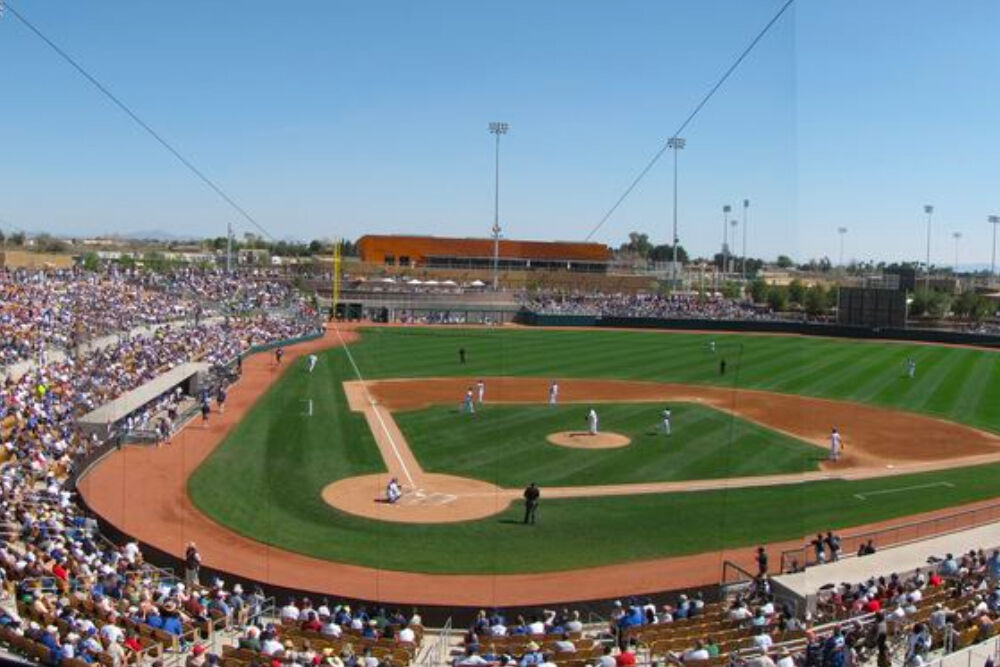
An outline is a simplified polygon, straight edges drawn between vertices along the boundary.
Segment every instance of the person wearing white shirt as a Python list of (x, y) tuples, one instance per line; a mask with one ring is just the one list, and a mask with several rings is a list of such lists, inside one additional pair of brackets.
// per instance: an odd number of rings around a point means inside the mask
[(766, 652), (773, 645), (773, 641), (764, 628), (760, 628), (755, 636), (754, 635), (753, 642), (755, 647)]
[(398, 631), (397, 638), (399, 642), (408, 643), (415, 643), (416, 637), (414, 630), (407, 625)]
[(335, 622), (331, 618), (327, 617), (324, 622), (320, 630), (320, 633), (329, 637), (338, 638), (342, 636), (343, 630), (340, 625)]
[(280, 617), (282, 620), (299, 621), (300, 612), (297, 606), (295, 605), (293, 600), (289, 600), (288, 604), (281, 608)]

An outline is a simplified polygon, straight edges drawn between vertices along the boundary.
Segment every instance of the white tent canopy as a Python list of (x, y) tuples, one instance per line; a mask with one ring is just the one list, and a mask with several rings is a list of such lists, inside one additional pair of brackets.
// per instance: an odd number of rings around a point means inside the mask
[(395, 283), (395, 279), (391, 277), (384, 277), (378, 282), (387, 283)]
[(406, 284), (411, 285), (419, 285), (423, 284), (419, 279), (413, 278), (409, 280), (408, 280)]
[(476, 287), (481, 287), (485, 286), (485, 283), (479, 280), (476, 280), (468, 284), (471, 286)]

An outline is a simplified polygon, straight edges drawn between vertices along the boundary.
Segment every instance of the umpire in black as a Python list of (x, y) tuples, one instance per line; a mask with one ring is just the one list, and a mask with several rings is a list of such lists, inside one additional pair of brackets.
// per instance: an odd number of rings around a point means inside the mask
[(536, 512), (540, 497), (540, 491), (535, 483), (533, 482), (528, 485), (524, 491), (523, 496), (525, 500), (525, 512), (523, 524), (534, 524), (535, 520)]

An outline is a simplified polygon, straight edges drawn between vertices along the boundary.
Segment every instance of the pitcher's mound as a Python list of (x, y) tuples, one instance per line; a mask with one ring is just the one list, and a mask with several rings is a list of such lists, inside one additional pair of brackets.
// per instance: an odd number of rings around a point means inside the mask
[(621, 434), (610, 432), (603, 432), (593, 435), (586, 431), (563, 431), (547, 435), (547, 441), (553, 444), (566, 447), (589, 449), (618, 448), (627, 446), (632, 442), (629, 438)]

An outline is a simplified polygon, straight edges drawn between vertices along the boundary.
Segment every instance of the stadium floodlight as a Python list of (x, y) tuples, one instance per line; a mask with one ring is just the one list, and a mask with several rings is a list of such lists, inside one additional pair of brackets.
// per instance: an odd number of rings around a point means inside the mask
[(838, 261), (839, 266), (844, 267), (844, 238), (848, 230), (846, 227), (838, 227), (837, 231), (840, 237), (839, 262)]
[(925, 279), (925, 292), (929, 293), (930, 285), (930, 257), (931, 235), (931, 223), (934, 210), (934, 205), (926, 204), (923, 208), (924, 212), (927, 216), (927, 228), (926, 249), (925, 268), (926, 272)]
[(672, 242), (672, 251), (671, 284), (675, 290), (677, 287), (677, 257), (678, 235), (678, 151), (684, 149), (686, 145), (686, 139), (677, 136), (668, 138), (667, 147), (673, 150), (674, 160), (673, 183), (673, 219)]
[(494, 244), (493, 253), (493, 290), (497, 291), (499, 287), (499, 244), (501, 229), (499, 222), (499, 158), (500, 136), (507, 133), (509, 128), (509, 124), (505, 122), (490, 122), (488, 126), (488, 131), (496, 137), (495, 144), (495, 209), (494, 222), (492, 230)]
[(991, 260), (990, 279), (992, 280), (996, 273), (995, 264), (996, 266), (996, 241), (997, 225), (1000, 224), (1000, 216), (994, 215), (988, 216), (988, 221), (993, 227), (993, 235), (991, 255)]

